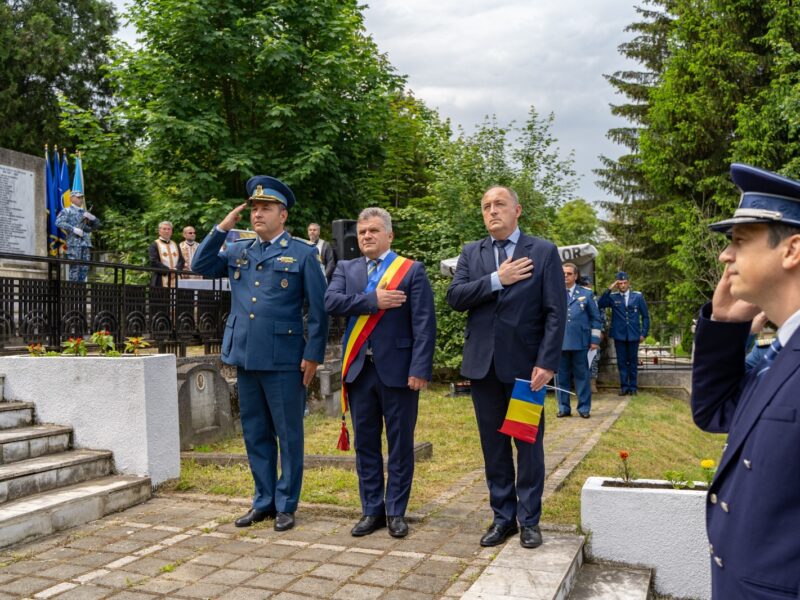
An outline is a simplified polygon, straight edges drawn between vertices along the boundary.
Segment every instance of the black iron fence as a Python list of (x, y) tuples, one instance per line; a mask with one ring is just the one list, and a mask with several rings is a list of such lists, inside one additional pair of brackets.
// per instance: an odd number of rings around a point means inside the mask
[[(180, 279), (175, 287), (152, 287), (136, 283), (146, 274), (161, 270), (134, 265), (4, 253), (0, 253), (4, 273), (0, 278), (0, 349), (7, 350), (37, 342), (55, 349), (67, 338), (87, 335), (100, 330), (108, 330), (119, 343), (126, 337), (146, 337), (162, 345), (194, 343), (219, 346), (230, 305), (230, 293), (222, 288), (222, 280)], [(72, 264), (84, 264), (93, 268), (93, 280), (87, 283), (66, 281), (65, 267)], [(203, 286), (209, 289), (196, 289)]]

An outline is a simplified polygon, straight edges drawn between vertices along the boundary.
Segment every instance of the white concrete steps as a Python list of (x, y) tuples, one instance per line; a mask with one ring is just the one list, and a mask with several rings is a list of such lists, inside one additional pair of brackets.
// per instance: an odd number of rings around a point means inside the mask
[(0, 505), (0, 548), (53, 533), (57, 531), (85, 523), (145, 501), (151, 497), (151, 483), (148, 477), (116, 476), (105, 477), (37, 494)]
[(53, 425), (32, 425), (0, 430), (0, 465), (67, 450), (70, 445), (72, 429), (68, 427)]
[(637, 569), (585, 563), (579, 573), (574, 588), (568, 600), (647, 600), (649, 594), (651, 571), (646, 569)]
[(462, 600), (496, 600), (501, 598), (505, 600), (564, 600), (568, 598), (583, 562), (583, 550), (584, 540), (582, 536), (543, 531), (543, 545), (535, 549), (525, 549), (521, 547), (517, 536), (512, 537), (499, 552), (494, 560), (482, 573), (462, 597)]
[(111, 452), (81, 449), (47, 455), (2, 465), (0, 465), (0, 502), (8, 502), (26, 496), (108, 475), (113, 472), (113, 458)]
[(0, 430), (31, 425), (34, 421), (34, 404), (29, 402), (4, 401), (0, 401)]

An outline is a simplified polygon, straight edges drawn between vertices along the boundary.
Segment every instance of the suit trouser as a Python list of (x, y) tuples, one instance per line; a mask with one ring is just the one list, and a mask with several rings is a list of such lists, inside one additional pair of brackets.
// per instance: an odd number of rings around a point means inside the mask
[(625, 392), (629, 391), (633, 392), (637, 391), (638, 369), (638, 354), (639, 340), (628, 341), (614, 339), (617, 358), (621, 391)]
[[(255, 371), (238, 368), (237, 372), (241, 421), (249, 462), (255, 485), (253, 508), (260, 510), (274, 510), (291, 513), (296, 511), (302, 483), (304, 452), (302, 382), (301, 371)], [(281, 476), (277, 479), (277, 465), (278, 445), (280, 446)]]
[[(574, 377), (575, 385), (575, 390), (578, 397), (577, 412), (582, 413), (589, 413), (591, 409), (591, 398), (590, 371), (588, 361), (588, 349), (581, 350), (562, 350), (559, 369), (556, 378), (556, 387), (566, 390), (570, 390), (570, 380)], [(570, 396), (567, 392), (557, 391), (559, 411), (569, 414), (571, 413)]]
[[(353, 425), (357, 472), (359, 477), (359, 489), (363, 514), (369, 516), (394, 515), (404, 515), (408, 504), (414, 472), (414, 431), (417, 419), (419, 392), (406, 388), (388, 387), (381, 382), (371, 358), (366, 358), (361, 371), (352, 383), (347, 384), (349, 404)], [(388, 465), (385, 486), (381, 443), (384, 423), (385, 421), (388, 446)]]
[(543, 440), (545, 429), (545, 418), (542, 412), (536, 443), (532, 444), (514, 439), (517, 450), (517, 469), (515, 474), (514, 460), (510, 437), (498, 431), (505, 419), (514, 383), (499, 381), (492, 364), (485, 378), (471, 381), (472, 397), (477, 420), (491, 505), (495, 524), (509, 525), (518, 521), (521, 526), (530, 526), (538, 524), (541, 514), (545, 467), (544, 462)]

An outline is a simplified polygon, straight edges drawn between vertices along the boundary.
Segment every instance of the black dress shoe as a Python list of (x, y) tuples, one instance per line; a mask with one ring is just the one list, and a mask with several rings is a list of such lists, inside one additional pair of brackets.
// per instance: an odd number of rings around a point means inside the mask
[(618, 396), (623, 396), (628, 395), (628, 392), (625, 390), (621, 390), (618, 392)]
[(571, 413), (569, 412), (559, 411), (556, 416), (557, 416), (557, 418), (567, 417), (571, 417)]
[(408, 534), (409, 530), (408, 526), (403, 515), (399, 515), (397, 516), (389, 516), (387, 517), (389, 533), (392, 537), (399, 538), (403, 538)]
[(579, 414), (581, 418), (587, 419), (590, 418), (590, 413), (588, 412), (580, 412)]
[(351, 536), (358, 537), (368, 535), (381, 528), (386, 527), (386, 519), (385, 515), (374, 516), (365, 514), (351, 530)]
[(520, 541), (521, 546), (525, 548), (536, 548), (542, 544), (542, 537), (540, 529), (538, 525), (532, 526), (521, 526)]
[(486, 547), (496, 546), (504, 542), (509, 537), (517, 533), (518, 531), (516, 524), (504, 525), (496, 524), (492, 524), (480, 540), (480, 545)]
[(274, 530), (279, 532), (286, 531), (294, 527), (295, 521), (294, 513), (282, 512), (278, 512), (275, 518)]
[(257, 522), (260, 522), (266, 519), (274, 518), (276, 514), (275, 510), (260, 510), (252, 508), (248, 513), (235, 520), (235, 527), (247, 527)]

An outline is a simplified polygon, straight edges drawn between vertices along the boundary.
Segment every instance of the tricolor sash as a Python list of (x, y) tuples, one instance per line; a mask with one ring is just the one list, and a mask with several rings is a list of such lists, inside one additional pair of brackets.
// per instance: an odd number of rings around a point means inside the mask
[[(350, 367), (369, 336), (386, 311), (378, 310), (375, 314), (354, 316), (349, 319), (343, 342), (342, 381), (342, 412), (346, 414), (348, 407), (345, 379)], [(400, 256), (390, 251), (378, 267), (377, 273), (368, 283), (364, 291), (368, 293), (378, 289), (394, 290), (398, 288), (403, 279), (410, 269), (414, 261)]]

